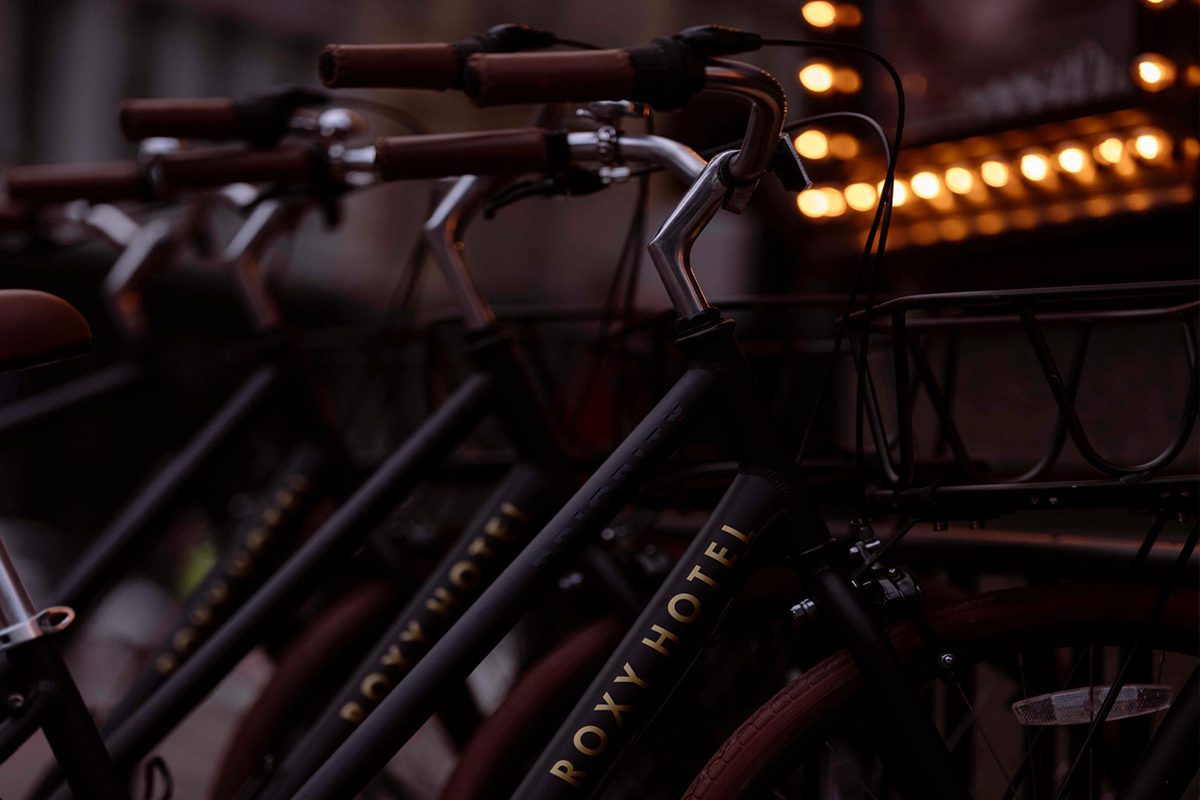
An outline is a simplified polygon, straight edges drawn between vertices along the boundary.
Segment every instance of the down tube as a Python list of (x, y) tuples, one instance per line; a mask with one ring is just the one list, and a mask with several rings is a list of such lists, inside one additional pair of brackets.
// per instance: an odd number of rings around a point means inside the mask
[(673, 691), (750, 575), (767, 527), (787, 510), (788, 502), (776, 485), (762, 477), (739, 473), (703, 527), (513, 795), (521, 800), (558, 800), (589, 798), (623, 749), (641, 733)]
[(372, 653), (355, 669), (344, 686), (275, 773), (260, 797), (264, 800), (289, 799), (344, 740), (356, 730), (386, 696), (469, 608), (557, 509), (570, 490), (559, 465), (518, 463), (490, 496), (456, 542), (379, 641)]
[(94, 600), (108, 583), (118, 578), (146, 537), (156, 532), (155, 526), (176, 507), (201, 471), (211, 465), (213, 458), (229, 446), (280, 385), (283, 371), (276, 365), (270, 364), (257, 368), (176, 456), (169, 460), (92, 542), (50, 594), (55, 604), (70, 606), (80, 611)]
[(294, 797), (306, 800), (348, 800), (356, 795), (436, 710), (440, 690), (454, 682), (461, 682), (501, 640), (537, 598), (539, 590), (566, 565), (566, 559), (580, 552), (600, 531), (674, 451), (717, 392), (719, 378), (705, 369), (690, 368), (646, 417), (473, 606), (316, 773)]
[(297, 608), (321, 583), (330, 571), (361, 546), (370, 533), (422, 478), (469, 434), (488, 411), (493, 381), (479, 374), (469, 377), (280, 568), (189, 660), (105, 741), (119, 768), (129, 769), (181, 721), (262, 638), (285, 615)]

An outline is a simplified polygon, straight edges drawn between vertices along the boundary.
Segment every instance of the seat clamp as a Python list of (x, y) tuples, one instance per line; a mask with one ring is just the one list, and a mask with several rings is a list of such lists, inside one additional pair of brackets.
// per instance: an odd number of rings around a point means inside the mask
[(52, 606), (37, 613), (28, 619), (0, 629), (0, 652), (2, 652), (48, 634), (60, 632), (72, 623), (76, 615), (73, 609), (63, 606)]

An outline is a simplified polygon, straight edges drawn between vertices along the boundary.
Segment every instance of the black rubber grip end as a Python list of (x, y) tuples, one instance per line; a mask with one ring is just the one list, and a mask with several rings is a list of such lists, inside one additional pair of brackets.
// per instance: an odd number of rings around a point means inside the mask
[(655, 39), (652, 45), (628, 50), (634, 71), (633, 99), (648, 103), (658, 111), (676, 110), (685, 106), (690, 99), (705, 87), (705, 64), (684, 41), (673, 39)]

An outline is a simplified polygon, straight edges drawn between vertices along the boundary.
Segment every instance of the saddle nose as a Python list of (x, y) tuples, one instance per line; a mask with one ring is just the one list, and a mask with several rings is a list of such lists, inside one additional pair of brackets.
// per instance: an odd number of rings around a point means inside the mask
[(0, 291), (0, 373), (33, 367), (83, 354), (89, 347), (92, 336), (88, 323), (73, 306), (61, 298), (40, 291), (14, 289)]

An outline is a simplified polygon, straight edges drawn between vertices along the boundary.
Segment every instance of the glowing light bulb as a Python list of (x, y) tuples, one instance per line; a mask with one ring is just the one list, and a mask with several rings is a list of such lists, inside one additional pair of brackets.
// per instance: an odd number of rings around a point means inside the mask
[(1133, 145), (1134, 152), (1142, 159), (1148, 161), (1155, 161), (1166, 154), (1170, 143), (1166, 136), (1160, 130), (1143, 128), (1134, 132)]
[(853, 93), (858, 91), (862, 85), (862, 81), (858, 72), (853, 69), (839, 67), (833, 71), (833, 86), (838, 92), (845, 93)]
[(863, 211), (871, 209), (874, 205), (878, 195), (875, 187), (867, 183), (859, 183), (849, 184), (844, 191), (846, 203), (854, 210)]
[(1000, 215), (992, 213), (985, 213), (976, 218), (976, 228), (982, 233), (986, 235), (993, 235), (1000, 232), (1004, 229), (1004, 223), (1003, 219)]
[(801, 8), (802, 17), (811, 25), (818, 28), (825, 28), (834, 24), (837, 16), (837, 11), (832, 3), (825, 0), (814, 0), (804, 4)]
[(1005, 186), (1009, 182), (1010, 176), (1010, 172), (1009, 168), (1005, 163), (995, 160), (989, 160), (982, 163), (980, 169), (981, 177), (985, 184), (994, 188), (999, 188)]
[(829, 65), (821, 62), (816, 62), (806, 66), (800, 70), (798, 77), (802, 86), (812, 92), (817, 93), (829, 92), (832, 88), (834, 79), (833, 71)]
[(805, 158), (814, 159), (824, 159), (829, 153), (829, 142), (825, 134), (818, 130), (807, 130), (796, 137), (794, 143), (798, 154)]
[(1124, 142), (1120, 139), (1114, 136), (1110, 136), (1101, 141), (1092, 151), (1097, 160), (1104, 164), (1112, 165), (1120, 162), (1125, 156), (1126, 151)]
[(801, 213), (812, 218), (818, 218), (823, 216), (829, 211), (829, 200), (827, 195), (819, 189), (808, 189), (800, 193), (797, 198), (797, 206)]
[(1020, 172), (1029, 180), (1035, 182), (1039, 182), (1047, 178), (1049, 174), (1049, 161), (1044, 155), (1037, 153), (1027, 153), (1021, 157), (1020, 164)]
[(943, 220), (939, 225), (939, 232), (943, 238), (949, 241), (959, 241), (965, 238), (969, 234), (969, 229), (963, 220), (954, 218)]
[(944, 183), (951, 192), (962, 195), (968, 194), (974, 188), (974, 175), (970, 170), (962, 166), (953, 166), (946, 170), (944, 177)]
[(1160, 10), (1174, 5), (1175, 0), (1143, 0), (1144, 4), (1149, 7), (1156, 10)]
[(1160, 92), (1173, 84), (1177, 76), (1177, 67), (1171, 60), (1160, 54), (1154, 53), (1144, 53), (1133, 59), (1132, 72), (1135, 83), (1144, 90), (1151, 92)]
[(1061, 169), (1068, 173), (1077, 174), (1083, 171), (1087, 166), (1088, 155), (1083, 149), (1075, 145), (1071, 145), (1063, 148), (1058, 152), (1057, 157), (1058, 164)]
[(926, 199), (932, 199), (938, 196), (941, 190), (941, 182), (937, 175), (931, 172), (925, 171), (913, 175), (911, 182), (912, 192), (919, 197)]
[(858, 27), (862, 22), (863, 17), (859, 8), (853, 5), (843, 3), (838, 5), (836, 9), (836, 21), (839, 26), (851, 28)]
[(820, 190), (825, 197), (827, 202), (827, 208), (824, 216), (831, 217), (839, 216), (845, 212), (847, 208), (847, 203), (842, 193), (834, 187), (825, 187)]
[[(908, 198), (908, 187), (905, 182), (899, 179), (894, 179), (892, 194), (892, 203), (893, 207), (899, 207), (905, 204)], [(881, 181), (876, 187), (877, 192), (882, 196), (885, 182)]]
[(829, 151), (835, 158), (842, 159), (850, 159), (856, 157), (859, 153), (859, 141), (849, 134), (843, 133), (832, 135), (829, 140)]

